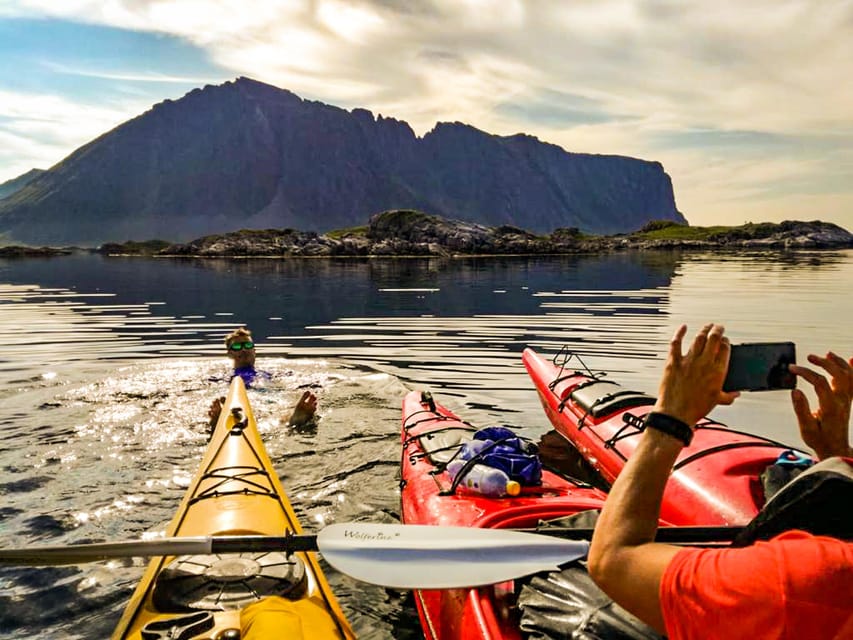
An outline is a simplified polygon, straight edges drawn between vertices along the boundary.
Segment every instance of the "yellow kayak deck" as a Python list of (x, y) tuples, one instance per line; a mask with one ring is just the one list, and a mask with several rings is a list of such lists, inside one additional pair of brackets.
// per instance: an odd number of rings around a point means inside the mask
[[(253, 553), (155, 558), (148, 566), (112, 636), (114, 640), (154, 640), (161, 638), (175, 640), (255, 640), (275, 638), (347, 639), (355, 638), (326, 580), (313, 553)], [(302, 531), (260, 438), (243, 381), (238, 375), (231, 383), (227, 399), (200, 466), (166, 532), (166, 536), (283, 535)]]

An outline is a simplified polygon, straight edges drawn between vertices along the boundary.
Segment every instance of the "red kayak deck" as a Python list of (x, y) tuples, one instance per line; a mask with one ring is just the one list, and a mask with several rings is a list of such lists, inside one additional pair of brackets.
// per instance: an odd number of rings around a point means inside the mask
[[(606, 494), (594, 488), (544, 470), (541, 487), (523, 487), (521, 495), (505, 498), (489, 498), (460, 489), (454, 495), (440, 495), (451, 487), (451, 480), (446, 471), (438, 471), (436, 466), (449, 460), (463, 442), (471, 439), (477, 429), (434, 401), (429, 395), (414, 390), (405, 396), (402, 406), (401, 519), (405, 524), (414, 524), (506, 528), (534, 528), (539, 521), (558, 518), (601, 507)], [(513, 582), (472, 589), (415, 591), (415, 599), (426, 640), (521, 639), (514, 608), (515, 599)]]
[[(705, 417), (698, 425), (692, 443), (681, 452), (665, 491), (661, 518), (675, 525), (744, 525), (756, 515), (765, 502), (759, 475), (790, 447), (768, 439), (734, 430)], [(595, 377), (589, 372), (572, 371), (547, 360), (529, 348), (523, 352), (523, 361), (535, 385), (545, 411), (555, 430), (570, 441), (608, 484), (614, 481), (639, 442), (644, 417), (651, 409), (656, 399), (641, 393), (627, 390), (616, 383)]]

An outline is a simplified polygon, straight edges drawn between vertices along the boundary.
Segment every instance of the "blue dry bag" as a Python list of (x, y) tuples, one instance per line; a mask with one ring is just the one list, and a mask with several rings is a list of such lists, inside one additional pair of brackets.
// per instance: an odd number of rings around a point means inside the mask
[(502, 470), (511, 479), (524, 486), (535, 486), (541, 484), (542, 465), (536, 445), (521, 438), (508, 428), (502, 427), (488, 427), (475, 432), (473, 441), (463, 446), (460, 457), (465, 460), (476, 457), (480, 463)]

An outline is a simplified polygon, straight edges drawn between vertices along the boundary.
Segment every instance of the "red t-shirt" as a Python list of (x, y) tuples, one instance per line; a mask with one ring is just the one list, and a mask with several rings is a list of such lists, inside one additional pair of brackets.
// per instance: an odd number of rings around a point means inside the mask
[(802, 640), (853, 640), (853, 543), (796, 531), (788, 531), (766, 542), (758, 542), (749, 547), (720, 549), (685, 549), (675, 555), (665, 570), (660, 587), (661, 608), (669, 640), (699, 639), (704, 640), (769, 639)]

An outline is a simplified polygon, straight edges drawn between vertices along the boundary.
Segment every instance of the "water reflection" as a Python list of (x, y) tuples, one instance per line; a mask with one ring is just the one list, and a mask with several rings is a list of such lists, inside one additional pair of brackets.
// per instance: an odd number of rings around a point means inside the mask
[[(194, 260), (113, 258), (83, 255), (51, 260), (50, 270), (43, 261), (17, 262), (12, 270), (9, 261), (0, 261), (0, 277), (18, 284), (37, 284), (43, 289), (54, 287), (88, 295), (104, 292), (112, 293), (114, 305), (147, 305), (134, 310), (141, 314), (152, 313), (155, 302), (168, 309), (173, 318), (222, 318), (225, 313), (234, 322), (243, 322), (255, 328), (262, 336), (281, 326), (292, 329), (354, 316), (433, 314), (468, 316), (480, 313), (538, 313), (538, 302), (530, 296), (534, 292), (593, 288), (605, 291), (667, 287), (676, 270), (677, 258), (668, 254), (617, 254), (603, 258), (585, 257), (487, 259), (295, 260)], [(425, 298), (388, 296), (385, 290), (397, 288), (438, 290)]]
[[(226, 372), (221, 338), (239, 323), (251, 325), (259, 346), (259, 359), (288, 380), (284, 393), (254, 390), (252, 398), (271, 455), (300, 516), (310, 527), (352, 519), (394, 521), (399, 507), (394, 475), (399, 461), (399, 402), (406, 388), (432, 388), (447, 405), (477, 425), (508, 424), (544, 442), (550, 431), (518, 357), (525, 345), (550, 353), (565, 345), (627, 387), (654, 393), (664, 352), (674, 327), (683, 321), (694, 327), (712, 318), (726, 323), (734, 341), (794, 340), (803, 353), (833, 348), (853, 354), (847, 319), (853, 315), (853, 252), (778, 254), (679, 254), (675, 252), (551, 258), (428, 260), (178, 260), (110, 259), (89, 255), (0, 263), (0, 331), (16, 340), (0, 362), (0, 425), (6, 437), (0, 444), (0, 544), (123, 538), (161, 531), (172, 514), (205, 445), (207, 403), (222, 391), (208, 379)], [(140, 573), (141, 561), (77, 569), (0, 570), (0, 631), (19, 637), (106, 637)], [(333, 573), (332, 583), (361, 636), (378, 639), (419, 637), (410, 603), (400, 594), (373, 589)], [(749, 393), (716, 417), (786, 442), (798, 439), (786, 395)], [(322, 418), (315, 431), (284, 429), (278, 422), (299, 384), (319, 385)]]
[(752, 266), (760, 268), (769, 266), (801, 270), (809, 267), (826, 268), (844, 268), (845, 264), (849, 263), (850, 255), (850, 250), (794, 250), (790, 251), (770, 250), (738, 250), (724, 250), (713, 252), (705, 252), (684, 254), (683, 258), (687, 261), (697, 262), (732, 263), (739, 264), (745, 267)]

